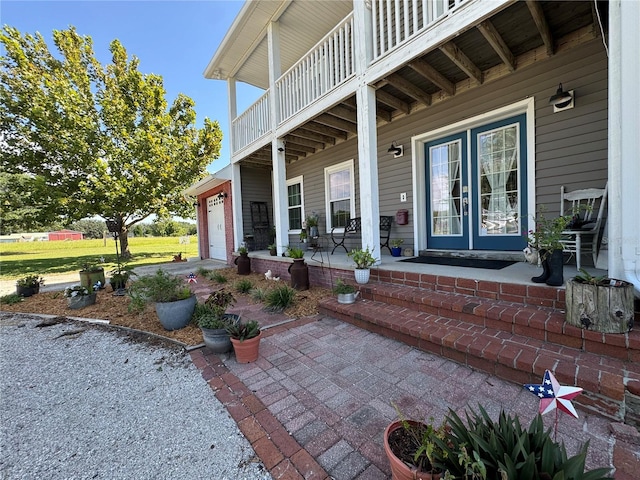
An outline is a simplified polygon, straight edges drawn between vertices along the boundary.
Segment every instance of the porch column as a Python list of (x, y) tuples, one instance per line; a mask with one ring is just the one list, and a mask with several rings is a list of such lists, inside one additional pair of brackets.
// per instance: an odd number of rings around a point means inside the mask
[(640, 202), (640, 166), (638, 160), (640, 149), (640, 113), (638, 109), (640, 102), (637, 81), (640, 76), (640, 63), (637, 58), (640, 47), (640, 34), (638, 30), (640, 23), (640, 3), (633, 1), (611, 0), (609, 4), (609, 93), (608, 148), (609, 152), (608, 173), (609, 190), (608, 203), (608, 236), (609, 244), (608, 255), (609, 277), (623, 279), (634, 284), (636, 295), (640, 295), (640, 217), (636, 211)]
[(281, 75), (280, 40), (279, 22), (271, 22), (268, 27), (269, 75), (270, 93), (270, 118), (272, 130), (272, 158), (273, 180), (272, 190), (273, 204), (273, 217), (275, 225), (277, 250), (278, 255), (282, 254), (286, 245), (288, 245), (288, 212), (286, 178), (285, 151), (286, 146), (283, 140), (275, 137), (280, 116), (279, 111), (278, 92), (276, 88), (276, 81)]
[(380, 264), (381, 253), (380, 247), (378, 170), (377, 147), (376, 110), (376, 98), (375, 89), (365, 83), (365, 74), (372, 57), (372, 39), (371, 12), (364, 2), (354, 2), (354, 49), (356, 74), (359, 80), (356, 93), (357, 115), (357, 123), (360, 214), (362, 221), (362, 246), (371, 248), (374, 256)]
[(229, 119), (228, 118), (229, 126), (228, 130), (229, 144), (229, 156), (232, 160), (234, 151), (235, 135), (233, 129), (233, 122), (237, 116), (237, 103), (236, 82), (235, 77), (229, 77), (227, 80), (228, 115)]
[(244, 238), (243, 218), (242, 207), (242, 195), (241, 180), (240, 167), (239, 163), (231, 163), (231, 187), (232, 209), (234, 241), (234, 249), (236, 252)]

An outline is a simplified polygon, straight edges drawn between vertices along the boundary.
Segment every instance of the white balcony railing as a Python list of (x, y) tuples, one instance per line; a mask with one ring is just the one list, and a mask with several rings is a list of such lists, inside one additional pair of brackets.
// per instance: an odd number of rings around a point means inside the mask
[[(345, 82), (355, 74), (355, 59), (353, 14), (350, 14), (335, 27), (302, 58), (276, 81), (276, 99), (279, 109), (278, 125), (301, 111), (325, 94)], [(373, 43), (373, 62), (395, 50), (412, 38), (430, 28), (445, 17), (452, 14), (462, 4), (472, 0), (371, 0)], [(269, 98), (269, 90), (246, 111), (233, 121), (233, 153), (238, 152), (276, 127), (271, 125), (269, 111)]]
[(276, 85), (280, 114), (279, 121), (283, 122), (303, 109), (329, 91), (335, 88), (348, 79), (355, 73), (353, 26), (353, 14), (350, 14), (330, 32), (311, 50), (304, 57), (277, 80)]
[(446, 15), (467, 0), (372, 0), (372, 23), (374, 35), (373, 44), (373, 56), (375, 60), (393, 50), (414, 36), (428, 28), (439, 19)]
[(233, 121), (232, 130), (232, 136), (233, 142), (232, 151), (236, 152), (247, 146), (267, 133), (271, 131), (272, 127), (270, 119), (270, 107), (269, 105), (270, 91), (267, 91), (253, 104), (244, 112)]

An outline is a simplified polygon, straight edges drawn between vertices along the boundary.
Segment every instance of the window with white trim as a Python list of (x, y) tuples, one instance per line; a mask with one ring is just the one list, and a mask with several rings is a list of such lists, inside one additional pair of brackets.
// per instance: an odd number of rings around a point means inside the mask
[(299, 176), (287, 180), (288, 215), (289, 225), (289, 231), (292, 233), (299, 233), (302, 228), (303, 217), (304, 213), (303, 190), (303, 176)]
[(325, 177), (325, 187), (327, 232), (334, 228), (341, 228), (347, 225), (348, 219), (355, 216), (355, 210), (354, 161), (350, 160), (324, 169)]

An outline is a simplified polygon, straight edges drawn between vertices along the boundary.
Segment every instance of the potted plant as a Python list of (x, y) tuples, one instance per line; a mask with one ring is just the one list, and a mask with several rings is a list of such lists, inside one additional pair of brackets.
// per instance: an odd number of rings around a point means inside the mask
[(420, 480), (441, 479), (442, 465), (444, 454), (439, 440), (446, 442), (451, 430), (448, 424), (444, 422), (438, 426), (434, 426), (433, 423), (425, 423), (406, 419), (401, 416), (400, 420), (391, 423), (385, 430), (383, 439), (384, 443), (384, 449), (390, 463), (393, 479), (398, 480), (406, 480), (415, 479)]
[(146, 302), (155, 302), (155, 309), (162, 326), (167, 330), (176, 330), (187, 326), (191, 320), (194, 309), (197, 302), (196, 298), (183, 278), (170, 274), (160, 269), (153, 275), (147, 275), (141, 277), (129, 287), (128, 293), (131, 298), (130, 308), (135, 311), (142, 311)]
[(536, 219), (536, 229), (528, 232), (528, 236), (527, 240), (530, 248), (536, 250), (543, 268), (543, 273), (530, 279), (535, 283), (545, 283), (551, 286), (558, 286), (562, 285), (564, 281), (563, 274), (563, 245), (561, 241), (563, 237), (563, 232), (572, 216), (561, 216), (549, 219), (545, 217), (542, 211)]
[(333, 293), (337, 295), (338, 303), (343, 304), (350, 304), (354, 303), (359, 292), (356, 291), (356, 287), (352, 285), (344, 283), (342, 279), (338, 279), (333, 289), (332, 288)]
[(259, 347), (261, 336), (261, 332), (258, 321), (253, 320), (245, 323), (239, 322), (227, 326), (227, 330), (230, 336), (233, 347), (238, 363), (248, 363), (257, 360), (259, 353)]
[(99, 265), (95, 264), (84, 264), (82, 269), (79, 273), (80, 277), (80, 284), (88, 288), (89, 287), (96, 289), (104, 288), (105, 284), (105, 279), (104, 268)]
[(276, 256), (277, 254), (277, 247), (275, 243), (273, 244), (268, 245), (268, 249), (271, 256)]
[(631, 283), (620, 280), (609, 278), (605, 276), (595, 277), (583, 269), (580, 269), (580, 273), (566, 283), (565, 301), (566, 305), (566, 321), (571, 325), (581, 328), (606, 333), (625, 333), (631, 331), (634, 323), (634, 288)]
[(307, 242), (307, 237), (308, 237), (306, 229), (302, 229), (300, 232), (299, 237), (302, 242), (305, 243)]
[(64, 295), (67, 299), (68, 306), (72, 309), (80, 309), (96, 303), (97, 293), (89, 286), (77, 285), (75, 286), (65, 288)]
[(17, 280), (16, 285), (16, 294), (23, 297), (29, 297), (35, 294), (39, 293), (40, 286), (44, 284), (44, 280), (41, 276), (35, 275), (28, 275), (24, 277)]
[(312, 240), (319, 236), (318, 225), (319, 219), (319, 215), (313, 210), (305, 219), (306, 226), (309, 228), (309, 236)]
[(237, 271), (238, 275), (249, 275), (251, 272), (251, 260), (248, 256), (248, 250), (246, 246), (242, 245), (237, 249), (239, 256), (235, 258), (234, 262), (237, 266)]
[(288, 271), (291, 277), (291, 287), (297, 290), (308, 290), (309, 286), (308, 267), (304, 261), (304, 250), (298, 247), (288, 246), (287, 251), (288, 256), (293, 259), (293, 263), (289, 266)]
[(132, 271), (131, 267), (123, 265), (119, 265), (109, 272), (110, 276), (109, 281), (113, 291), (124, 290), (128, 282), (132, 275), (136, 275)]
[(232, 347), (227, 327), (240, 321), (240, 315), (226, 313), (226, 309), (231, 305), (235, 303), (235, 299), (232, 294), (224, 289), (220, 289), (212, 293), (204, 303), (197, 303), (195, 307), (192, 319), (200, 328), (202, 332), (205, 345), (215, 353), (225, 353), (230, 351)]
[(392, 239), (390, 243), (391, 245), (391, 252), (393, 257), (399, 257), (402, 255), (402, 251), (401, 246), (405, 240), (401, 239)]
[(367, 245), (366, 249), (354, 249), (346, 255), (356, 263), (355, 274), (356, 283), (365, 284), (369, 281), (370, 273), (370, 267), (375, 264), (377, 260), (373, 256)]

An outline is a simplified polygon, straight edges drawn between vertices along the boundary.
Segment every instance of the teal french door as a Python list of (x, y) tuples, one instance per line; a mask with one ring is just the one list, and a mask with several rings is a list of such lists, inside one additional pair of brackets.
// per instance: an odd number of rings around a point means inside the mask
[(425, 146), (427, 205), (427, 247), (435, 249), (464, 250), (521, 250), (525, 245), (523, 234), (526, 230), (527, 195), (526, 118), (524, 114), (463, 131), (429, 142)]

